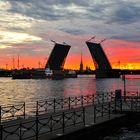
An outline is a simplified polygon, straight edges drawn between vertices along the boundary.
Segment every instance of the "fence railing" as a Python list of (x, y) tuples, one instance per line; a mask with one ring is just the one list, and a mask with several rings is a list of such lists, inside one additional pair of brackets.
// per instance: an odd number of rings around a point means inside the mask
[(50, 112), (55, 112), (66, 109), (70, 109), (74, 108), (81, 107), (88, 105), (92, 105), (100, 103), (109, 102), (114, 100), (115, 96), (114, 92), (110, 92), (108, 93), (104, 93), (88, 95), (73, 97), (53, 99), (48, 100), (44, 101), (37, 101), (36, 108), (36, 115), (39, 115)]
[(19, 118), (20, 117), (25, 118), (25, 103), (21, 104), (15, 105), (1, 106), (0, 107), (0, 123), (3, 123), (1, 122), (6, 121)]
[(115, 112), (116, 105), (114, 101), (110, 102), (104, 103), (94, 105), (93, 108), (94, 106), (94, 116), (93, 114), (94, 118), (94, 123), (98, 122), (97, 121), (97, 119), (105, 117), (109, 117), (107, 119), (109, 120), (111, 116), (111, 114), (114, 114)]
[[(140, 93), (137, 91), (127, 91), (125, 95), (127, 96), (125, 97), (124, 96), (124, 95), (121, 90), (120, 92), (119, 94), (116, 92), (98, 92), (97, 94), (85, 95), (75, 97), (57, 98), (52, 99), (48, 99), (44, 101), (37, 101), (36, 103), (35, 112), (34, 110), (36, 116), (52, 112), (57, 112), (61, 110), (62, 111), (67, 109), (71, 109), (85, 106), (98, 104), (106, 102), (110, 102), (115, 100), (115, 98), (119, 98), (118, 97), (124, 100), (124, 98), (127, 100), (122, 104), (126, 104), (129, 108), (130, 104), (131, 104), (131, 108), (137, 107), (139, 106), (138, 102), (135, 106), (135, 101), (139, 101), (140, 99)], [(26, 113), (25, 104), (24, 102), (23, 104), (17, 105), (4, 106), (0, 106), (0, 123), (6, 120), (12, 119), (16, 119), (20, 117), (25, 118), (25, 114), (27, 114), (29, 113)], [(131, 103), (129, 100), (127, 99), (131, 99)], [(117, 104), (120, 106), (120, 105), (118, 102)]]
[(140, 111), (140, 94), (136, 94), (136, 95), (127, 96), (125, 97), (125, 101), (122, 101), (122, 107), (125, 112), (125, 110), (136, 111)]
[[(94, 95), (94, 99), (96, 99), (96, 104), (92, 97), (87, 97), (86, 99), (86, 96), (82, 97), (80, 95), (80, 98), (76, 97), (71, 99), (67, 98), (64, 98), (63, 101), (61, 100), (62, 103), (66, 102), (66, 108), (70, 106), (70, 109), (48, 114), (42, 115), (37, 115), (33, 118), (25, 120), (24, 119), (20, 121), (16, 121), (13, 123), (6, 123), (0, 124), (0, 140), (24, 140), (28, 139), (33, 138), (36, 140), (38, 140), (40, 136), (44, 135), (45, 134), (51, 134), (54, 132), (60, 133), (62, 134), (66, 132), (69, 128), (72, 128), (80, 126), (85, 126), (86, 122), (88, 119), (88, 115), (85, 110), (86, 103), (90, 103), (93, 110), (92, 114), (89, 114), (94, 118), (92, 118), (95, 124), (99, 121), (97, 120), (111, 119), (112, 115), (113, 115), (118, 112), (121, 113), (126, 110), (133, 111), (140, 111), (140, 96), (135, 95), (133, 96), (126, 96), (126, 100), (124, 102), (123, 98), (125, 97), (117, 98), (120, 96), (114, 96), (116, 97), (113, 101), (111, 97), (109, 100), (105, 100), (106, 96), (105, 98), (102, 94), (102, 98), (99, 102)], [(56, 107), (63, 105), (64, 104), (59, 104), (59, 100), (55, 101)], [(76, 108), (75, 109), (75, 105), (79, 106), (83, 105), (82, 107)]]
[(74, 127), (78, 125), (80, 125), (84, 126), (85, 124), (85, 108), (81, 108), (77, 110), (75, 109), (63, 112), (57, 113), (50, 115), (42, 117), (37, 117), (30, 119), (32, 120), (21, 121), (18, 123), (7, 125), (9, 124), (2, 125), (1, 123), (0, 128), (0, 140), (27, 140), (31, 138), (35, 138), (35, 140), (38, 140), (39, 136), (44, 135), (42, 134), (47, 134), (51, 132), (60, 131), (59, 133), (63, 133), (62, 134), (68, 129), (66, 128)]

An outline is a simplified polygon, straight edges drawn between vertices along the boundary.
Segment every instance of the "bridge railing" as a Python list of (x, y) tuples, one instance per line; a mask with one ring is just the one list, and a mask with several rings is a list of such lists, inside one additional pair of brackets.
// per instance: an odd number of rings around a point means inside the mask
[(0, 107), (0, 123), (2, 123), (4, 121), (13, 120), (14, 119), (21, 118), (25, 118), (25, 103), (21, 104), (15, 105), (1, 106)]
[(83, 108), (76, 110), (76, 109), (63, 112), (56, 113), (51, 115), (49, 115), (42, 117), (37, 117), (30, 119), (32, 120), (21, 121), (17, 123), (8, 125), (0, 125), (0, 140), (27, 140), (31, 138), (35, 138), (35, 140), (38, 140), (39, 136), (53, 132), (60, 131), (58, 132), (62, 134), (69, 128), (83, 125), (84, 127), (85, 123), (85, 108)]

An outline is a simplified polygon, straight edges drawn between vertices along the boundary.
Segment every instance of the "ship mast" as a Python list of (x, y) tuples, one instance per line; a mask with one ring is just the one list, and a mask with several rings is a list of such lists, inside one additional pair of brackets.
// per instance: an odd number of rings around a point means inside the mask
[(15, 69), (15, 59), (13, 55), (13, 69)]
[(17, 65), (18, 70), (19, 68), (19, 56), (18, 54)]

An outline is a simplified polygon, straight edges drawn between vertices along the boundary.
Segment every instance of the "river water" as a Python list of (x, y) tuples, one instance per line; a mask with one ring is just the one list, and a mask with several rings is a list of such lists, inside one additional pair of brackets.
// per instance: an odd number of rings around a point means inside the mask
[[(117, 78), (95, 79), (95, 77), (93, 76), (89, 76), (85, 75), (83, 76), (78, 76), (78, 78), (69, 78), (61, 80), (45, 80), (47, 79), (41, 80), (35, 80), (31, 79), (23, 80), (13, 80), (10, 78), (0, 78), (0, 105), (17, 104), (22, 102), (26, 102), (26, 110), (29, 114), (33, 108), (36, 104), (34, 103), (38, 100), (44, 100), (50, 98), (59, 98), (72, 96), (76, 96), (90, 94), (96, 94), (97, 91), (102, 91), (106, 92), (115, 91), (116, 89), (120, 89), (124, 90), (124, 82), (121, 78)], [(133, 129), (126, 128), (122, 128), (117, 132), (111, 136), (108, 136), (103, 139), (106, 140), (140, 140), (140, 125), (136, 125)], [(135, 75), (131, 76), (126, 76), (126, 90), (129, 91), (140, 91), (140, 75), (134, 76)]]
[[(42, 100), (50, 98), (54, 98), (59, 97), (59, 98), (71, 96), (76, 96), (90, 94), (95, 94), (97, 90), (98, 91), (103, 91), (105, 92), (110, 91), (114, 91), (117, 89), (124, 89), (124, 81), (120, 78), (115, 78), (97, 79), (96, 80), (94, 76), (90, 76), (86, 75), (82, 76), (81, 75), (77, 77), (79, 78), (69, 78), (61, 80), (49, 80), (44, 79), (38, 80), (29, 79), (25, 80), (13, 80), (10, 78), (0, 78), (0, 105), (17, 104), (22, 102), (26, 102), (26, 104), (29, 110), (31, 109), (31, 105), (36, 104), (34, 103), (38, 100)], [(129, 91), (135, 91), (140, 90), (140, 75), (136, 75), (138, 76), (127, 76), (126, 79), (126, 90)]]

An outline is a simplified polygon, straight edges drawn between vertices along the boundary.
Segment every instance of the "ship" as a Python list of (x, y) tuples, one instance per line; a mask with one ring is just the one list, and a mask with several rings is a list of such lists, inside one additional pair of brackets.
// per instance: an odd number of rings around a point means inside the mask
[(25, 69), (17, 70), (13, 70), (12, 75), (12, 79), (55, 79), (53, 80), (68, 78), (77, 78), (77, 74), (76, 72), (71, 70), (72, 71), (58, 70), (50, 70), (50, 68), (45, 68), (47, 69)]
[(76, 71), (72, 70), (51, 70), (50, 68), (46, 68), (45, 71), (46, 78), (57, 79), (71, 78), (77, 78), (77, 75)]
[(46, 77), (45, 73), (43, 69), (22, 69), (18, 70), (13, 70), (12, 75), (12, 79), (46, 79)]

